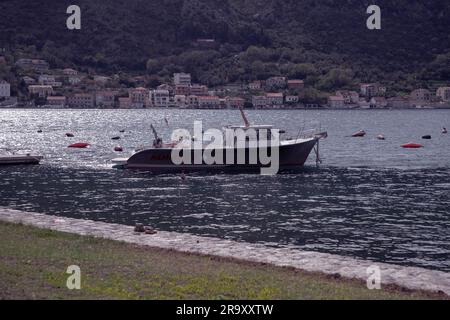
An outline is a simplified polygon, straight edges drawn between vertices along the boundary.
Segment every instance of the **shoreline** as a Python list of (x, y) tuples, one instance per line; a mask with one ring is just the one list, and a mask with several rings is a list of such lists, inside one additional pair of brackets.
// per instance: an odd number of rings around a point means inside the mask
[(284, 248), (274, 248), (263, 245), (238, 242), (214, 238), (203, 237), (180, 233), (159, 231), (156, 235), (142, 235), (134, 233), (134, 228), (130, 226), (55, 216), (19, 211), (0, 207), (0, 221), (17, 224), (22, 224), (44, 229), (123, 242), (143, 248), (173, 251), (182, 254), (195, 255), (262, 265), (286, 268), (303, 272), (320, 274), (331, 277), (364, 283), (367, 281), (367, 267), (375, 265), (381, 269), (381, 282), (382, 288), (392, 286), (415, 291), (426, 291), (432, 294), (442, 294), (450, 297), (450, 273), (414, 267), (408, 267), (362, 260), (330, 254), (303, 251)]

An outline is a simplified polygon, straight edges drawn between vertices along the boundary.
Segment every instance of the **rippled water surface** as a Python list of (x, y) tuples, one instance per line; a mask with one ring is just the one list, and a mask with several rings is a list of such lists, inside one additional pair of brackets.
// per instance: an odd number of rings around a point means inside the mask
[[(59, 215), (130, 224), (141, 222), (155, 226), (160, 229), (204, 235), (333, 253), (381, 261), (450, 271), (450, 135), (441, 135), (441, 126), (450, 127), (450, 110), (374, 111), (247, 111), (251, 123), (274, 124), (288, 131), (288, 135), (297, 136), (299, 129), (318, 123), (329, 132), (329, 138), (321, 142), (322, 166), (315, 168), (313, 156), (302, 172), (271, 177), (241, 174), (208, 176), (190, 175), (185, 181), (175, 175), (154, 176), (143, 172), (134, 172), (111, 169), (110, 159), (131, 153), (135, 147), (151, 143), (150, 122), (167, 138), (174, 127), (191, 129), (194, 120), (203, 120), (205, 129), (230, 124), (238, 124), (242, 121), (237, 111), (155, 110), (0, 110), (0, 148), (37, 151), (46, 157), (40, 166), (0, 167), (0, 206)], [(68, 144), (81, 141), (91, 142), (92, 147), (85, 150), (67, 149)], [(418, 150), (401, 149), (400, 145), (411, 141), (420, 142), (426, 147)], [(348, 138), (351, 133), (360, 129), (368, 131), (366, 138)], [(125, 154), (119, 155), (111, 150), (118, 144), (124, 146)], [(376, 139), (377, 134), (384, 134), (387, 138), (384, 142)], [(424, 134), (432, 134), (432, 140), (420, 140)], [(73, 132), (76, 138), (65, 138), (65, 132)], [(122, 140), (112, 141), (111, 137), (121, 135)], [(164, 123), (164, 116), (169, 120), (169, 127)], [(125, 128), (127, 133), (118, 133)]]

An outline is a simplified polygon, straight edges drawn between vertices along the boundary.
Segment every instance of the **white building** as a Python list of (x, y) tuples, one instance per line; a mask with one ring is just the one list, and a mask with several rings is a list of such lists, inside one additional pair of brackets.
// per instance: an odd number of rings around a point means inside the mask
[(174, 98), (174, 102), (175, 106), (182, 108), (187, 106), (187, 100), (186, 95), (175, 95)]
[(329, 96), (328, 99), (328, 105), (333, 108), (343, 108), (345, 105), (345, 101), (344, 97), (340, 96)]
[(3, 80), (1, 81), (0, 82), (0, 97), (10, 97), (10, 84), (7, 82)]
[(436, 95), (441, 101), (446, 102), (450, 102), (450, 87), (441, 87), (437, 89)]
[(170, 95), (169, 90), (153, 90), (151, 93), (151, 100), (154, 107), (169, 107), (170, 103)]
[(190, 86), (191, 84), (191, 75), (187, 73), (174, 73), (174, 84), (177, 85), (183, 85)]

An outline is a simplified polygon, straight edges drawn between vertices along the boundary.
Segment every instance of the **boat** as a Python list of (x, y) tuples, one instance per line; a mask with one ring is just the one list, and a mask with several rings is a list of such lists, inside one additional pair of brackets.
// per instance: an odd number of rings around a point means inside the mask
[(377, 139), (380, 140), (385, 140), (385, 136), (381, 134), (377, 136)]
[(442, 130), (442, 134), (447, 134), (448, 132), (446, 128), (444, 127)]
[(0, 165), (22, 165), (35, 164), (39, 164), (40, 162), (43, 158), (42, 156), (27, 154), (23, 155), (17, 154), (8, 154), (4, 155), (0, 155)]
[(417, 143), (412, 142), (402, 145), (403, 148), (407, 148), (414, 149), (423, 148), (423, 145)]
[[(272, 144), (277, 132), (284, 131), (275, 129), (272, 125), (250, 125), (242, 109), (240, 109), (245, 124), (241, 126), (226, 126), (222, 128), (223, 144), (212, 149), (202, 143), (208, 140), (205, 135), (201, 137), (181, 137), (177, 140), (164, 144), (152, 125), (154, 139), (152, 147), (144, 147), (138, 150), (128, 158), (118, 158), (112, 160), (114, 168), (144, 170), (156, 173), (214, 172), (251, 172), (266, 169), (272, 165), (259, 159), (254, 159), (253, 155), (263, 153), (272, 155), (272, 151), (278, 152), (277, 162), (279, 170), (297, 169), (302, 167), (313, 150), (316, 154), (316, 161), (320, 163), (319, 150), (319, 141), (327, 136), (327, 132), (316, 129), (300, 133), (294, 138), (280, 139), (274, 150)], [(227, 144), (225, 140), (231, 135), (235, 139), (242, 131), (246, 137), (245, 144)], [(220, 154), (226, 156), (226, 162), (210, 162), (207, 155), (214, 156)], [(199, 161), (183, 162), (175, 161), (173, 154), (181, 155), (193, 160), (198, 157)], [(201, 141), (196, 145), (197, 140)], [(250, 132), (255, 134), (251, 136)]]
[(364, 130), (360, 130), (358, 131), (353, 134), (352, 133), (352, 137), (363, 137), (367, 134), (366, 133)]

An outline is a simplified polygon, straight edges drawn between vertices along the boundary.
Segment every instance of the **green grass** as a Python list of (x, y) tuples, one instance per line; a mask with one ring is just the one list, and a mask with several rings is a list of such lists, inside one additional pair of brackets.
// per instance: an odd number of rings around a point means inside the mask
[[(445, 299), (446, 296), (417, 291), (412, 291), (390, 286), (379, 290), (368, 290), (363, 282), (267, 265), (181, 253), (167, 250), (140, 247), (124, 243), (40, 229), (28, 226), (8, 224), (0, 222), (0, 299), (428, 299)], [(69, 275), (65, 273), (69, 265), (78, 265), (81, 269), (81, 290), (67, 290), (66, 281)]]

